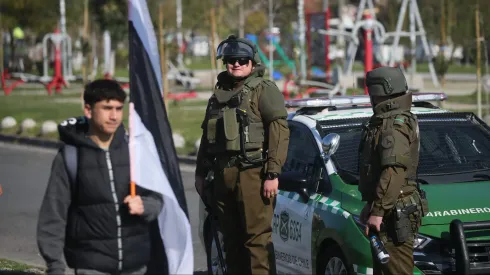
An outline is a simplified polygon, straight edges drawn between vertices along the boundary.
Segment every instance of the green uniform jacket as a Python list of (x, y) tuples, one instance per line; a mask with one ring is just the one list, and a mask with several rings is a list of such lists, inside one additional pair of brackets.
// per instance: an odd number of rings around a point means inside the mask
[[(287, 111), (284, 104), (284, 98), (282, 94), (274, 83), (270, 81), (265, 80), (255, 88), (250, 99), (250, 107), (253, 113), (262, 118), (265, 135), (265, 140), (263, 149), (267, 151), (266, 172), (273, 172), (280, 173), (283, 166), (286, 160), (289, 141), (289, 130), (287, 120)], [(202, 135), (196, 163), (196, 176), (205, 177), (207, 173), (211, 168), (211, 160), (215, 157), (207, 153), (207, 140), (205, 135)], [(241, 89), (245, 80), (237, 81), (230, 77), (225, 70), (217, 76), (218, 82), (222, 88), (231, 92)], [(262, 77), (264, 74), (265, 66), (259, 65), (254, 70), (247, 79), (253, 77)], [(206, 116), (202, 125), (203, 131), (206, 124)]]
[(419, 159), (419, 134), (417, 118), (410, 111), (412, 101), (410, 92), (395, 99), (382, 102), (375, 107), (374, 113), (364, 131), (359, 150), (359, 167), (360, 173), (359, 190), (362, 195), (362, 200), (372, 204), (371, 215), (384, 217), (395, 205), (397, 200), (403, 194), (409, 195), (416, 190), (415, 178)]

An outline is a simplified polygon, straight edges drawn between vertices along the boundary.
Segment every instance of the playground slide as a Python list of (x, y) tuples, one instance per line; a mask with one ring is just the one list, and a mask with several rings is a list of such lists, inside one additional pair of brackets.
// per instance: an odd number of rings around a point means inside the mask
[(296, 69), (295, 66), (295, 62), (290, 59), (289, 58), (285, 53), (281, 46), (277, 43), (278, 42), (273, 41), (273, 46), (275, 47), (277, 52), (285, 63), (287, 64), (289, 68), (293, 70), (294, 73)]
[[(273, 41), (273, 45), (276, 49), (277, 53), (278, 53), (282, 60), (274, 60), (274, 66), (277, 65), (282, 64), (282, 62), (285, 62), (288, 66), (290, 68), (295, 72), (296, 68), (295, 66), (295, 62), (293, 61), (287, 56), (282, 48), (277, 42)], [(259, 55), (265, 66), (269, 66), (269, 62), (270, 62), (266, 54), (263, 52), (258, 44), (257, 40), (257, 36), (255, 35), (247, 34), (246, 38), (253, 42), (257, 47)]]

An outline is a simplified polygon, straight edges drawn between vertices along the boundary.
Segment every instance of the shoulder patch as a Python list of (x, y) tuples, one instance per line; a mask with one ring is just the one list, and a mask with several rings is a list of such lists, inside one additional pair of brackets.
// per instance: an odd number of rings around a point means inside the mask
[(405, 124), (406, 122), (406, 118), (403, 116), (396, 116), (394, 119), (394, 125), (398, 125), (401, 126)]
[(392, 147), (393, 147), (394, 143), (394, 137), (391, 135), (386, 135), (388, 136), (384, 136), (382, 140), (381, 144), (383, 148), (388, 149)]

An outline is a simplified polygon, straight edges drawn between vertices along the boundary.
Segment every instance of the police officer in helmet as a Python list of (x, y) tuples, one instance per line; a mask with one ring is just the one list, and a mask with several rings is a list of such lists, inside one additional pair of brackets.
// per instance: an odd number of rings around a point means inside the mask
[[(205, 117), (202, 125), (203, 133), (197, 159), (195, 179), (198, 192), (203, 200), (209, 202), (219, 221), (219, 226), (224, 237), (228, 274), (275, 274), (275, 264), (271, 225), (275, 200), (278, 190), (278, 177), (286, 158), (289, 140), (289, 131), (286, 119), (287, 113), (284, 103), (284, 98), (274, 82), (264, 79), (265, 68), (261, 63), (256, 46), (248, 40), (231, 35), (217, 47), (217, 57), (222, 59), (227, 69), (218, 75), (214, 91), (209, 100)], [(212, 190), (211, 195), (204, 195), (204, 180), (210, 172), (214, 174), (214, 180), (211, 185)]]
[(424, 191), (419, 188), (416, 182), (416, 174), (419, 161), (419, 131), (417, 117), (411, 112), (412, 96), (408, 89), (405, 77), (399, 68), (381, 67), (367, 73), (366, 81), (374, 112), (364, 129), (359, 149), (359, 165), (360, 173), (359, 190), (362, 195), (362, 200), (367, 202), (361, 213), (361, 221), (366, 224), (366, 234), (375, 233), (383, 243), (390, 257), (389, 263), (383, 264), (376, 258), (376, 253), (373, 253), (374, 274), (412, 274), (414, 265), (413, 256), (413, 242), (421, 223), (421, 219), (428, 211), (428, 206)]

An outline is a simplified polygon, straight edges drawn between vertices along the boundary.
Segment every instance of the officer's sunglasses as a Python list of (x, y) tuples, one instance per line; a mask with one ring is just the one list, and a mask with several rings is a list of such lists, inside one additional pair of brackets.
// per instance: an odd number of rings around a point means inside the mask
[(228, 58), (224, 60), (226, 64), (233, 65), (237, 62), (242, 66), (248, 64), (250, 60), (250, 58), (242, 57), (238, 58)]

